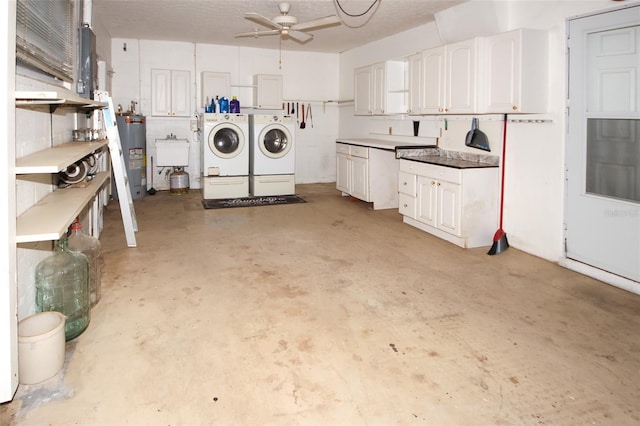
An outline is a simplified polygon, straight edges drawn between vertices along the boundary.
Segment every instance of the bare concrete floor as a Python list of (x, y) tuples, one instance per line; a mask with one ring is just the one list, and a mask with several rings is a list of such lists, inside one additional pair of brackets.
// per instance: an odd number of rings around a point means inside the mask
[(0, 423), (23, 425), (400, 425), (423, 424), (436, 425), (639, 424), (640, 418), (640, 298), (512, 248), (497, 256), (486, 256), (487, 249), (464, 250), (403, 224), (396, 210), (371, 211), (367, 204), (340, 196), (331, 183), (297, 187), (306, 204), (215, 210), (203, 210), (198, 191), (181, 197), (162, 192), (135, 202), (139, 227), (137, 248), (126, 248), (117, 203), (109, 204), (101, 239), (105, 254), (102, 301), (94, 308), (88, 330), (68, 346), (68, 361), (62, 373), (42, 385), (21, 386), (13, 402), (0, 407)]

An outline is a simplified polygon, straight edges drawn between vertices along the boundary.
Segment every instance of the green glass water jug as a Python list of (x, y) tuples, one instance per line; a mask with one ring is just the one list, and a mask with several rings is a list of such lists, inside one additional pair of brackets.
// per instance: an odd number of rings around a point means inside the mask
[(63, 313), (66, 319), (65, 328), (65, 339), (68, 341), (80, 335), (88, 326), (90, 319), (89, 261), (84, 254), (71, 252), (68, 248), (68, 242), (66, 238), (61, 238), (57, 243), (55, 253), (41, 261), (36, 268), (36, 306), (37, 312), (56, 311)]

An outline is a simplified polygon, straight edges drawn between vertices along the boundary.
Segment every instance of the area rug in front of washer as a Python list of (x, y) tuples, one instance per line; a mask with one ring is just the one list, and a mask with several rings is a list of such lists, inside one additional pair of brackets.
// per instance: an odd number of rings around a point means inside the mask
[(239, 198), (219, 199), (203, 199), (202, 204), (205, 209), (214, 209), (240, 207), (267, 206), (272, 205), (306, 203), (306, 201), (298, 196), (294, 195), (285, 195), (283, 196), (264, 196)]

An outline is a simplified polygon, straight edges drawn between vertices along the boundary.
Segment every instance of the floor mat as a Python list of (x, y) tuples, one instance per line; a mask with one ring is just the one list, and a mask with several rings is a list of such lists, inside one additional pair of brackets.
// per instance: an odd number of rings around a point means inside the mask
[(205, 209), (217, 209), (221, 208), (244, 207), (262, 206), (286, 204), (305, 203), (307, 202), (305, 200), (295, 195), (287, 195), (283, 196), (265, 196), (240, 198), (220, 199), (203, 199), (202, 204)]

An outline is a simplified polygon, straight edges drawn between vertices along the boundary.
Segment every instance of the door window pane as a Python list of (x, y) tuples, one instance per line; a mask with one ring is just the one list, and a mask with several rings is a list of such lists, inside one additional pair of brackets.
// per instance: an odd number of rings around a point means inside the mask
[(640, 134), (640, 119), (614, 119), (592, 118), (587, 120), (587, 157), (586, 180), (586, 192), (612, 198), (640, 202), (640, 142), (637, 138)]

